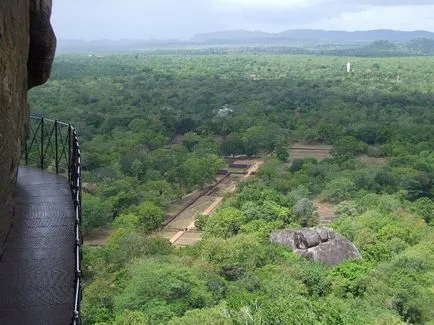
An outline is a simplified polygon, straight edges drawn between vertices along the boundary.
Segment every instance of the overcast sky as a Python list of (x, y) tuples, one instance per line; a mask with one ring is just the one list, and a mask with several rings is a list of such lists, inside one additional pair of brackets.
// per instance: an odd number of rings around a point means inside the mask
[(341, 30), (363, 30), (376, 29), (425, 30), (434, 31), (434, 0), (53, 0), (53, 13), (52, 20), (58, 39), (85, 39), (90, 40), (103, 39), (187, 39), (198, 33), (237, 29), (258, 30), (274, 32), (297, 28), (313, 28)]

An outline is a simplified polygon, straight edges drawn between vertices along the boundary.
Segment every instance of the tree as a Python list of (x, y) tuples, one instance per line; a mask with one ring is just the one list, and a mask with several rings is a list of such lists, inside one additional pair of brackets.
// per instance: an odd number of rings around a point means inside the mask
[(130, 213), (123, 214), (118, 217), (115, 222), (114, 225), (120, 228), (125, 228), (140, 231), (150, 231), (158, 228), (165, 219), (165, 214), (163, 210), (153, 203), (145, 201), (135, 207), (131, 208)]
[(203, 308), (209, 305), (211, 296), (204, 282), (201, 278), (199, 270), (185, 266), (182, 263), (179, 259), (175, 259), (168, 262), (161, 261), (157, 258), (150, 258), (133, 262), (128, 271), (128, 276), (124, 280), (123, 289), (116, 297), (114, 304), (114, 309), (117, 314), (122, 313), (125, 309), (134, 310), (139, 310), (149, 316), (150, 323), (158, 323), (162, 322), (167, 323), (172, 317), (183, 315), (187, 310), (197, 308)]
[(148, 325), (149, 323), (149, 319), (146, 315), (139, 311), (132, 311), (126, 310), (120, 315), (116, 316), (116, 318), (113, 325)]
[(196, 145), (200, 143), (201, 139), (199, 135), (196, 133), (192, 132), (188, 132), (184, 134), (183, 142), (182, 142), (185, 147), (191, 152), (193, 151)]
[(243, 141), (240, 137), (235, 135), (236, 136), (233, 136), (229, 137), (222, 142), (221, 147), (221, 151), (224, 156), (230, 156), (241, 155), (245, 153)]
[(99, 183), (96, 189), (96, 195), (105, 200), (112, 202), (113, 208), (115, 215), (120, 212), (129, 207), (140, 202), (140, 194), (137, 189), (138, 183), (137, 179), (130, 177), (125, 177), (119, 180), (108, 180)]
[(293, 206), (292, 211), (292, 215), (295, 220), (299, 224), (304, 227), (317, 225), (318, 221), (318, 218), (315, 207), (312, 201), (306, 198), (302, 198)]
[(144, 167), (142, 162), (140, 160), (136, 159), (132, 162), (131, 167), (131, 173), (134, 177), (138, 179), (139, 177), (143, 172)]
[(343, 216), (354, 217), (360, 214), (361, 214), (361, 210), (357, 203), (353, 201), (343, 201), (337, 205), (335, 209), (336, 213), (340, 216)]
[(340, 137), (337, 141), (335, 141), (333, 145), (333, 149), (331, 153), (333, 157), (347, 159), (358, 154), (366, 152), (368, 146), (364, 143), (351, 136)]
[(165, 214), (163, 210), (155, 204), (151, 202), (147, 202), (145, 201), (140, 204), (132, 209), (132, 212), (138, 215), (139, 219), (138, 220), (140, 224), (140, 228), (146, 231), (152, 230), (159, 227), (165, 219)]
[(237, 209), (233, 208), (224, 208), (219, 210), (218, 210), (216, 214), (209, 216), (205, 224), (205, 234), (223, 238), (228, 238), (237, 234), (240, 230), (242, 224), (246, 222), (243, 212)]
[(170, 183), (165, 180), (150, 180), (140, 187), (143, 188), (144, 193), (143, 194), (143, 199), (146, 201), (151, 201), (155, 203), (160, 206), (166, 207), (169, 203), (174, 201), (180, 197), (182, 192), (178, 190), (173, 189)]
[(185, 134), (186, 132), (193, 131), (196, 126), (196, 123), (192, 118), (188, 117), (184, 117), (177, 121), (176, 126), (176, 130), (177, 134)]
[(427, 224), (431, 224), (434, 223), (434, 203), (429, 199), (425, 197), (417, 199), (412, 205), (411, 208), (415, 213), (423, 218)]
[(280, 128), (275, 125), (268, 125), (266, 126), (254, 126), (246, 130), (243, 136), (244, 147), (247, 155), (252, 156), (256, 156), (260, 151), (264, 151), (268, 153), (273, 152), (276, 145), (277, 137), (279, 134)]
[(414, 201), (422, 197), (426, 197), (430, 198), (433, 197), (432, 188), (433, 190), (434, 177), (433, 173), (428, 173), (420, 172), (413, 170), (407, 170), (402, 174), (401, 179), (401, 185), (407, 192), (407, 196), (406, 194), (407, 199)]
[(284, 146), (277, 146), (276, 149), (276, 156), (280, 161), (285, 162), (287, 161), (289, 157), (289, 153), (287, 148)]
[(173, 318), (167, 325), (182, 325), (186, 324), (197, 325), (211, 324), (216, 325), (230, 325), (234, 324), (231, 318), (227, 307), (223, 304), (210, 308), (196, 309), (187, 311), (184, 316), (180, 317)]
[(105, 200), (91, 194), (83, 193), (82, 201), (83, 199), (82, 224), (83, 230), (86, 231), (97, 227), (104, 226), (108, 224), (112, 221), (112, 206), (107, 199)]
[(199, 185), (200, 187), (215, 180), (218, 170), (224, 167), (225, 163), (223, 159), (219, 157), (214, 154), (207, 154), (200, 156), (193, 154), (186, 159), (180, 167), (178, 171), (178, 175), (179, 179), (183, 180), (184, 184), (188, 189), (192, 189), (194, 186)]
[(356, 185), (353, 180), (346, 177), (339, 177), (341, 178), (336, 178), (326, 185), (324, 192), (325, 198), (326, 198), (334, 202), (340, 202), (346, 200), (351, 199), (357, 189)]

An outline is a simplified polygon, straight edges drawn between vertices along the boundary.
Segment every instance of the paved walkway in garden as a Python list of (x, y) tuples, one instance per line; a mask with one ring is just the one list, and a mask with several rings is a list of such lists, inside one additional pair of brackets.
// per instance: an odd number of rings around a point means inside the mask
[(7, 239), (3, 254), (0, 258), (0, 325), (69, 325), (72, 319), (74, 288), (74, 211), (68, 181), (64, 178), (35, 168), (20, 168), (15, 194), (16, 198), (15, 218)]
[[(202, 236), (202, 232), (196, 229), (195, 224), (196, 217), (198, 213), (205, 215), (212, 215), (218, 207), (222, 204), (223, 200), (223, 194), (235, 192), (240, 179), (244, 180), (256, 174), (256, 172), (264, 162), (261, 160), (255, 160), (253, 164), (246, 170), (243, 176), (234, 180), (231, 174), (223, 178), (213, 185), (211, 189), (207, 191), (207, 194), (203, 195), (196, 200), (188, 209), (184, 209), (179, 215), (165, 226), (160, 233), (163, 237), (168, 239), (171, 244), (178, 246), (192, 246), (201, 240)], [(207, 203), (204, 207), (202, 203)], [(245, 162), (241, 161), (239, 162), (242, 164)], [(222, 193), (216, 195), (216, 194), (222, 191)]]

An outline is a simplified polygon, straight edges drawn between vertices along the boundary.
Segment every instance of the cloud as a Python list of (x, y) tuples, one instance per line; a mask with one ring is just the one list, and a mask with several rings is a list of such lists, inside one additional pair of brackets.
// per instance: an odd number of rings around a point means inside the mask
[(434, 30), (434, 12), (432, 8), (434, 1), (411, 0), (154, 0), (54, 0), (53, 22), (57, 35), (61, 38), (105, 39), (148, 39), (152, 38), (167, 39), (179, 38), (186, 39), (197, 33), (231, 29), (261, 29), (274, 32), (286, 29), (299, 28), (350, 29), (397, 28)]
[(253, 9), (262, 8), (260, 9), (269, 8), (298, 8), (302, 7), (311, 6), (324, 1), (325, 0), (271, 0), (267, 1), (263, 0), (216, 0), (212, 1), (213, 6), (220, 7), (230, 9)]
[(200, 26), (213, 30), (223, 28), (221, 22), (214, 16), (210, 6), (199, 0), (158, 0), (154, 1), (132, 0), (58, 0), (54, 2), (52, 21), (57, 34), (62, 38), (72, 38), (99, 39), (104, 38), (111, 39), (134, 38), (138, 39), (151, 38), (168, 38), (187, 37), (200, 30)]
[(378, 1), (374, 0), (352, 0), (352, 2), (356, 3), (373, 5), (378, 6), (395, 6), (393, 7), (400, 6), (425, 6), (434, 5), (434, 1), (432, 0), (382, 0)]
[(221, 1), (230, 2), (233, 4), (240, 2), (255, 2), (256, 6), (247, 7), (239, 6), (228, 7), (227, 16), (233, 21), (242, 21), (246, 23), (261, 25), (267, 24), (274, 25), (278, 25), (295, 26), (317, 21), (326, 18), (330, 18), (338, 16), (344, 12), (350, 12), (363, 10), (366, 6), (356, 6), (350, 1), (326, 0), (305, 0), (282, 2), (284, 1), (272, 1), (267, 5), (263, 0), (218, 0)]
[(321, 3), (329, 5), (342, 5), (345, 3), (350, 3), (354, 6), (361, 5), (390, 6), (417, 5), (430, 5), (434, 4), (434, 0), (346, 0), (348, 1), (340, 0), (213, 0), (212, 3), (217, 6), (236, 7), (251, 8), (260, 7), (273, 8), (308, 7), (317, 5)]
[[(363, 30), (370, 29), (382, 29), (413, 30), (434, 30), (434, 4), (432, 5), (424, 5), (423, 7), (411, 6), (393, 6), (371, 7), (365, 10), (354, 12), (345, 12), (336, 17), (321, 20), (314, 23), (312, 27), (323, 28), (326, 26), (330, 29)], [(383, 18), (388, 16), (388, 20)]]
[[(227, 14), (231, 22), (241, 21), (252, 29), (265, 29), (276, 31), (278, 29), (305, 28), (342, 29), (361, 30), (383, 28), (390, 28), (411, 30), (416, 29), (423, 29), (434, 30), (434, 23), (430, 20), (434, 19), (433, 1), (413, 0), (302, 0), (289, 1), (271, 0), (267, 1), (259, 0), (216, 0), (227, 4)], [(248, 3), (252, 5), (246, 7)]]

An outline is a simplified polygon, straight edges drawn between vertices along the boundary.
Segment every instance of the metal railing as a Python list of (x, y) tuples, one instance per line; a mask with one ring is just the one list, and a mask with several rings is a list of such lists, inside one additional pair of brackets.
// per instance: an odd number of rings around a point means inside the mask
[(74, 233), (75, 231), (75, 243), (74, 247), (75, 261), (74, 296), (74, 304), (72, 312), (71, 325), (81, 325), (80, 307), (81, 297), (81, 271), (82, 249), (81, 251), (82, 239), (80, 227), (81, 223), (81, 156), (79, 143), (76, 130), (70, 124), (37, 116), (31, 116), (29, 138), (25, 144), (22, 158), (26, 166), (35, 166), (55, 173), (67, 177), (70, 186), (74, 208), (75, 218)]

